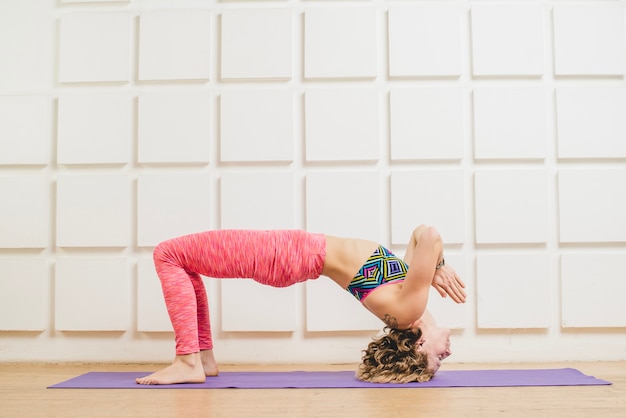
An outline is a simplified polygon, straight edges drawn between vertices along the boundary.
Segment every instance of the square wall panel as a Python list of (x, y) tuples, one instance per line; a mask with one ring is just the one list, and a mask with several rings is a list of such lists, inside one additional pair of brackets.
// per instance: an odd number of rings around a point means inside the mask
[(289, 332), (294, 331), (298, 328), (296, 318), (297, 309), (296, 296), (297, 287), (275, 288), (260, 284), (252, 280), (244, 280), (221, 280), (221, 305), (222, 331), (229, 332), (239, 331), (244, 332)]
[(475, 173), (475, 194), (476, 242), (480, 244), (495, 243), (545, 243), (548, 239), (548, 179), (546, 170), (480, 170)]
[(557, 114), (558, 158), (626, 158), (626, 87), (562, 87), (556, 90)]
[[(468, 302), (460, 304), (456, 303), (449, 297), (443, 298), (431, 285), (428, 302), (428, 309), (436, 320), (438, 326), (454, 329), (464, 329), (468, 327), (468, 319), (471, 315)], [(472, 283), (469, 283), (465, 268), (465, 257), (446, 251), (445, 256), (446, 266), (451, 266), (457, 273), (466, 286), (465, 291), (470, 296), (474, 294)]]
[(0, 248), (46, 248), (49, 244), (50, 218), (50, 184), (47, 176), (24, 175), (10, 177), (6, 176), (0, 177), (0, 194), (2, 201), (0, 205)]
[(288, 79), (292, 77), (293, 24), (292, 9), (276, 9), (253, 9), (223, 10), (221, 18), (221, 79)]
[(0, 91), (46, 91), (52, 87), (54, 72), (50, 70), (54, 66), (55, 52), (55, 43), (56, 3), (49, 0), (32, 0), (26, 2), (22, 0), (5, 0), (1, 2), (0, 23), (2, 30), (0, 37)]
[(220, 145), (221, 161), (225, 162), (260, 161), (293, 161), (294, 145), (294, 124), (293, 93), (289, 90), (240, 90), (238, 91), (226, 91), (221, 94), (220, 101)]
[(220, 228), (225, 229), (293, 229), (295, 222), (295, 180), (292, 172), (232, 172), (222, 174), (220, 191), (221, 191), (221, 217)]
[(390, 109), (391, 157), (394, 161), (409, 160), (442, 159), (462, 159), (464, 152), (463, 142), (464, 136), (463, 128), (464, 124), (463, 97), (461, 88), (438, 88), (430, 87), (426, 88), (395, 88), (390, 91)]
[(547, 122), (546, 118), (547, 110), (546, 92), (540, 87), (478, 87), (473, 91), (474, 113), (474, 155), (476, 159), (542, 159), (546, 157), (548, 139)]
[(137, 228), (137, 246), (155, 246), (162, 241), (182, 235), (209, 230), (212, 208), (210, 204), (211, 186), (209, 173), (153, 173), (139, 174), (137, 185), (138, 193)]
[(305, 119), (306, 161), (327, 161), (378, 160), (380, 151), (379, 134), (379, 105), (378, 90), (369, 88), (365, 89), (313, 89), (305, 91)]
[(143, 93), (139, 95), (138, 116), (138, 162), (143, 163), (162, 163), (166, 162), (179, 163), (183, 162), (196, 163), (208, 163), (210, 158), (210, 148), (211, 126), (210, 120), (211, 98), (209, 92), (196, 91), (194, 92), (175, 92)]
[(544, 254), (482, 254), (477, 256), (477, 327), (483, 329), (523, 329), (546, 328), (550, 327), (551, 307), (551, 299), (550, 290), (552, 281), (550, 276), (549, 257)]
[(565, 254), (561, 255), (562, 323), (563, 327), (593, 328), (626, 327), (626, 319), (624, 301), (624, 294), (626, 294), (626, 253), (602, 253), (594, 254), (588, 253), (586, 254)]
[(137, 260), (138, 281), (137, 300), (137, 331), (142, 332), (172, 332), (173, 330), (166, 307), (160, 281), (156, 273), (152, 257), (144, 257)]
[(327, 277), (323, 276), (315, 280), (306, 281), (306, 331), (311, 332), (361, 331), (379, 330), (384, 327), (384, 323), (364, 307), (354, 296)]
[(63, 14), (60, 19), (59, 81), (63, 83), (78, 82), (126, 82), (130, 80), (131, 60), (131, 15), (124, 13), (100, 12), (96, 13), (84, 12)]
[(559, 198), (560, 242), (564, 243), (579, 242), (626, 242), (626, 195), (624, 191), (626, 183), (626, 169), (562, 169), (558, 176)]
[(48, 267), (45, 259), (41, 258), (27, 257), (29, 258), (8, 258), (0, 259), (0, 331), (42, 331), (47, 328), (49, 300), (48, 280), (49, 276)]
[(304, 21), (304, 78), (374, 78), (377, 74), (377, 17), (375, 8), (366, 6), (358, 7), (331, 7), (309, 8), (305, 10)]
[(130, 244), (131, 192), (130, 181), (127, 175), (121, 174), (101, 175), (59, 175), (57, 182), (57, 245), (63, 247), (125, 247)]
[(346, 237), (369, 239), (373, 241), (381, 242), (382, 236), (382, 194), (381, 179), (378, 171), (355, 171), (353, 172), (308, 172), (306, 179), (306, 227), (308, 231)]
[(44, 165), (48, 163), (52, 137), (51, 98), (46, 96), (0, 96), (0, 164), (25, 164)]
[(139, 80), (208, 80), (210, 75), (210, 61), (211, 49), (210, 36), (211, 32), (210, 28), (211, 12), (199, 10), (189, 11), (168, 11), (149, 11), (141, 14), (139, 20), (139, 64), (138, 74)]
[(459, 244), (465, 242), (465, 182), (463, 170), (454, 169), (450, 170), (396, 171), (391, 172), (391, 234), (392, 244), (406, 245), (414, 229), (421, 224), (432, 225), (440, 232), (444, 243), (455, 243)]
[(58, 137), (57, 160), (58, 164), (87, 164), (128, 163), (133, 139), (133, 115), (131, 97), (125, 94), (109, 94), (87, 95), (62, 95), (58, 102)]
[(409, 6), (390, 6), (388, 14), (389, 48), (389, 76), (394, 77), (421, 76), (460, 76), (462, 61), (462, 17), (465, 12), (456, 4), (413, 4)]
[(486, 4), (484, 5), (472, 5), (471, 16), (472, 59), (473, 74), (477, 76), (510, 75), (538, 76), (543, 74), (544, 68), (544, 7), (539, 5), (520, 5), (508, 4), (504, 5)]
[(626, 39), (624, 35), (624, 6), (618, 2), (588, 2), (584, 4), (555, 5), (553, 14), (554, 26), (554, 45), (555, 75), (623, 75), (626, 70)]
[(130, 291), (129, 268), (127, 258), (58, 258), (56, 263), (54, 296), (55, 316), (55, 329), (59, 331), (124, 331), (128, 329), (130, 314)]

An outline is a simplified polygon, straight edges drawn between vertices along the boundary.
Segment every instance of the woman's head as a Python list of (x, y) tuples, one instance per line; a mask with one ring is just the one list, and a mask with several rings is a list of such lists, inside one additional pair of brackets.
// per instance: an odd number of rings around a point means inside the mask
[(357, 378), (364, 381), (379, 383), (406, 383), (415, 381), (420, 382), (429, 381), (440, 366), (428, 364), (433, 361), (432, 357), (426, 349), (420, 347), (420, 343), (425, 342), (422, 337), (422, 332), (418, 327), (405, 330), (399, 330), (387, 327), (385, 329), (386, 333), (370, 342), (362, 357), (362, 361), (357, 370)]
[(422, 334), (418, 342), (418, 351), (425, 353), (427, 355), (429, 367), (435, 374), (441, 366), (442, 361), (451, 355), (450, 340), (450, 335), (451, 333), (449, 329), (435, 326), (431, 326), (422, 329)]

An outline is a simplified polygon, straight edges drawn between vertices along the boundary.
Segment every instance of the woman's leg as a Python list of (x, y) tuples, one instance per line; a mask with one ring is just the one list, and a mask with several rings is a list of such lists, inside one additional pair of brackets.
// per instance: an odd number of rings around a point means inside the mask
[[(310, 234), (300, 231), (246, 231), (220, 230), (189, 235), (166, 241), (158, 245), (154, 253), (155, 266), (162, 285), (163, 293), (175, 334), (177, 360), (185, 360), (192, 354), (200, 352), (206, 375), (217, 374), (217, 365), (213, 357), (208, 305), (204, 288), (200, 275), (217, 278), (251, 278), (263, 284), (278, 287), (282, 287), (319, 276), (323, 268), (325, 252), (325, 236)], [(143, 379), (138, 383), (158, 384), (159, 380), (171, 382), (169, 378), (155, 374)]]
[(175, 331), (176, 357), (172, 365), (160, 371), (143, 378), (137, 379), (137, 383), (144, 384), (163, 384), (203, 382), (206, 375), (217, 375), (217, 365), (214, 360), (211, 364), (204, 365), (202, 360), (212, 358), (212, 352), (210, 358), (205, 352), (201, 358), (199, 351), (212, 351), (212, 342), (207, 298), (204, 284), (200, 275), (189, 271), (181, 264), (181, 258), (185, 252), (197, 252), (189, 240), (181, 239), (175, 239), (160, 244), (154, 251), (155, 268), (160, 279), (163, 293), (170, 320)]
[(204, 284), (201, 277), (196, 272), (190, 275), (192, 279), (196, 296), (198, 333), (198, 347), (200, 351), (200, 357), (204, 370), (206, 376), (215, 376), (219, 374), (217, 363), (213, 355), (213, 347), (211, 331), (208, 301)]

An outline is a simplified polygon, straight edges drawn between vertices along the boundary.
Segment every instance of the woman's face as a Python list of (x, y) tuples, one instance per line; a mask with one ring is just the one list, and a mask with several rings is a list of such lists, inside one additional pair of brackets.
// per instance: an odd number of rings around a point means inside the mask
[(446, 328), (433, 327), (423, 331), (420, 341), (418, 343), (418, 349), (426, 352), (428, 359), (428, 363), (431, 369), (435, 372), (437, 372), (441, 365), (442, 361), (451, 355), (450, 342), (450, 330)]

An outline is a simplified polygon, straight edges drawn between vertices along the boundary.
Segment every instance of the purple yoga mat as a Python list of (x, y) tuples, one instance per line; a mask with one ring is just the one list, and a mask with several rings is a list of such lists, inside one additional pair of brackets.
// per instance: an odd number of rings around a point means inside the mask
[(422, 383), (392, 384), (379, 384), (363, 382), (356, 379), (353, 371), (293, 372), (221, 372), (219, 376), (207, 378), (205, 383), (197, 384), (156, 385), (150, 386), (135, 384), (135, 378), (147, 375), (151, 372), (90, 372), (48, 387), (51, 388), (98, 389), (207, 389), (230, 388), (253, 389), (290, 388), (433, 388), (456, 387), (492, 387), (610, 385), (611, 383), (582, 373), (572, 368), (557, 369), (491, 370), (439, 371), (431, 381)]

